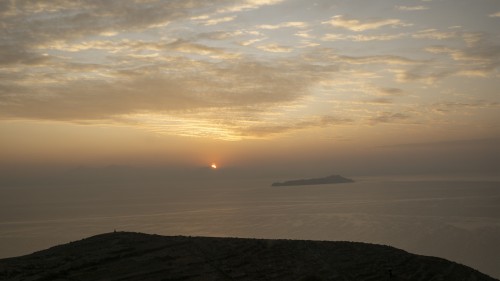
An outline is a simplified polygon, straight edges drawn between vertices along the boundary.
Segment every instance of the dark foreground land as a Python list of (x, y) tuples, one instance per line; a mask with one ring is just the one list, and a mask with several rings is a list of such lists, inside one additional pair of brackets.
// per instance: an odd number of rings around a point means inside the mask
[(184, 237), (178, 236), (172, 237), (124, 232), (117, 232), (99, 235), (25, 256), (0, 260), (0, 280), (45, 280), (49, 281), (66, 280), (139, 280), (143, 281), (204, 280), (299, 280), (307, 281), (325, 280), (496, 280), (468, 267), (439, 258), (415, 255), (392, 247), (365, 243), (250, 239), (229, 238)]

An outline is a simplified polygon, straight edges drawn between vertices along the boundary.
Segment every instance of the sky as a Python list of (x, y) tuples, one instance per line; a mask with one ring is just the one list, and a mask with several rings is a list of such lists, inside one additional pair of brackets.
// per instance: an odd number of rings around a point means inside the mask
[(406, 174), (442, 173), (455, 175), (474, 174), (500, 175), (500, 0), (382, 0), (378, 1), (346, 0), (311, 1), (299, 0), (188, 0), (65, 1), (0, 0), (0, 165), (3, 177), (13, 170), (31, 171), (45, 167), (107, 167), (114, 165), (149, 167), (208, 167), (214, 162), (221, 168), (236, 168), (251, 171), (288, 172), (298, 176), (334, 172), (351, 175)]

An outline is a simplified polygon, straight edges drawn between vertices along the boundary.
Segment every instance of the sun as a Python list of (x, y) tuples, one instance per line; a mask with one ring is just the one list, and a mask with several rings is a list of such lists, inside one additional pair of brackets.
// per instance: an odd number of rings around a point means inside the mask
[(211, 166), (212, 169), (217, 169), (217, 165), (214, 163), (212, 163)]

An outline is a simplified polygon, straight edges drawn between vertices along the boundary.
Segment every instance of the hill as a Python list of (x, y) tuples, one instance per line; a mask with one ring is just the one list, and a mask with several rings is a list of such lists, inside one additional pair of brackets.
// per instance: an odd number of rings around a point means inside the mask
[(352, 242), (342, 242), (224, 238), (192, 237), (175, 236), (171, 237), (127, 232), (118, 232), (99, 235), (55, 247), (25, 256), (0, 260), (0, 280), (37, 280), (41, 281), (72, 280), (134, 280), (149, 281), (214, 280), (298, 280), (304, 281), (327, 280), (496, 280), (471, 268), (439, 258), (415, 255), (389, 246)]

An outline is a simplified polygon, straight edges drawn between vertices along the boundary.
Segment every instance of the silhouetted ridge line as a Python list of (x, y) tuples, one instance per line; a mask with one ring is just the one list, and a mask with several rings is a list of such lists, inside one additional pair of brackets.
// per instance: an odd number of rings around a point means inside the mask
[(439, 258), (416, 255), (388, 246), (354, 242), (342, 242), (229, 238), (188, 237), (178, 236), (164, 236), (125, 232), (117, 232), (94, 236), (89, 238), (44, 250), (25, 256), (0, 260), (0, 280), (106, 280), (110, 281), (125, 280), (155, 281), (162, 280), (303, 280), (427, 280), (482, 280), (489, 281), (494, 279), (471, 268)]
[(286, 181), (284, 182), (276, 182), (271, 185), (273, 186), (289, 186), (310, 185), (330, 184), (347, 183), (354, 182), (354, 180), (340, 176), (341, 175), (332, 175), (327, 177), (319, 178), (303, 179)]

